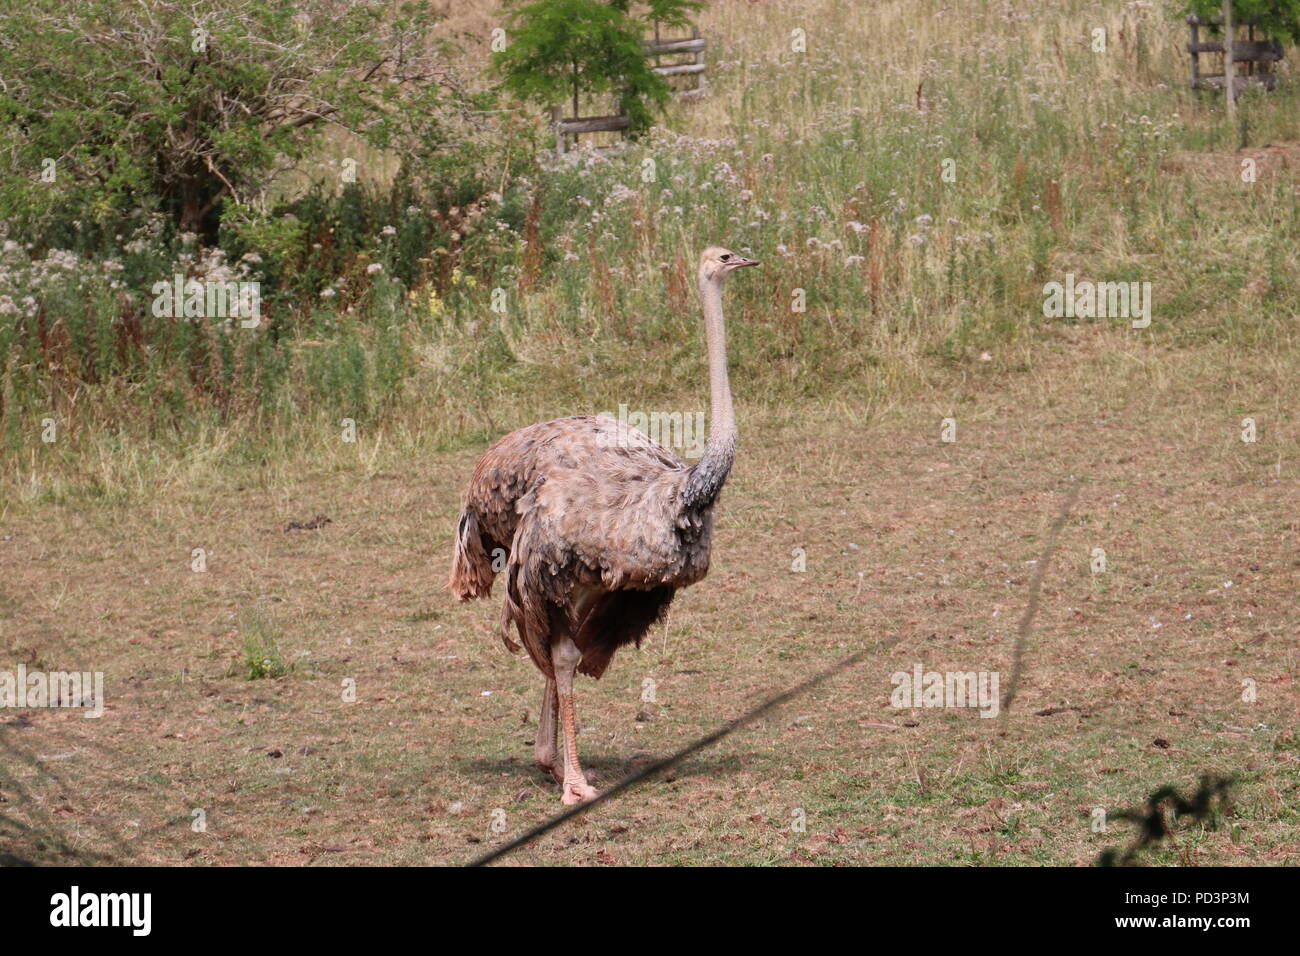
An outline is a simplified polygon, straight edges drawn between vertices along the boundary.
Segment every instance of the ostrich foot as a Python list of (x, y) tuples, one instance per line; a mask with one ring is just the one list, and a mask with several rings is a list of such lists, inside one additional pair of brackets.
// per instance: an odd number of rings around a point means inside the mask
[[(563, 759), (557, 755), (549, 760), (542, 757), (535, 761), (537, 767), (544, 772), (549, 774), (557, 783), (565, 784), (566, 772)], [(580, 791), (585, 785), (590, 790), (589, 784), (600, 781), (599, 775), (593, 771), (584, 771), (585, 780), (577, 786)], [(594, 793), (585, 798), (590, 800)]]
[(562, 800), (563, 805), (572, 805), (592, 800), (599, 796), (599, 791), (592, 787), (583, 780), (567, 780), (563, 785)]

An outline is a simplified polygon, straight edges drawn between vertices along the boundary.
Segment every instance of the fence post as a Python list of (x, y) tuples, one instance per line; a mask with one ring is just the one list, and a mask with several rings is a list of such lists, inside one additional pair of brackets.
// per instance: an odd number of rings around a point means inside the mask
[(1235, 31), (1232, 15), (1233, 11), (1232, 0), (1223, 0), (1224, 65), (1227, 112), (1230, 121), (1235, 121), (1236, 107), (1233, 50)]

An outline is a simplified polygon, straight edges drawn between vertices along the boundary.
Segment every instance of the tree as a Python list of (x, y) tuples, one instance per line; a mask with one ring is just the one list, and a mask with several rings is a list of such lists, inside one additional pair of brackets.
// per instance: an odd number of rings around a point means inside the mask
[(668, 97), (667, 83), (649, 66), (641, 46), (652, 21), (671, 26), (689, 25), (689, 15), (703, 7), (701, 0), (650, 0), (635, 14), (631, 0), (534, 0), (516, 3), (510, 14), (510, 44), (494, 56), (494, 65), (503, 78), (503, 87), (518, 98), (553, 106), (571, 96), (576, 116), (581, 94), (618, 93), (620, 113), (627, 115), (634, 133), (650, 127), (653, 108), (662, 108)]
[(429, 37), (435, 20), (424, 4), (371, 0), (192, 0), (184, 5), (160, 0), (77, 0), (25, 0), (0, 11), (0, 219), (30, 224), (59, 217), (107, 221), (134, 208), (161, 208), (179, 228), (214, 242), (224, 202), (246, 205), (265, 190), (276, 172), (311, 154), (326, 127), (341, 127), (418, 165), (456, 143), (448, 121), (473, 112), (470, 98), (459, 93), (446, 68), (445, 50)]
[[(1231, 0), (1234, 20), (1238, 23), (1252, 20), (1263, 33), (1279, 39), (1287, 39), (1300, 44), (1300, 0)], [(1186, 11), (1199, 17), (1204, 21), (1221, 16), (1223, 12), (1224, 0), (1187, 0)]]

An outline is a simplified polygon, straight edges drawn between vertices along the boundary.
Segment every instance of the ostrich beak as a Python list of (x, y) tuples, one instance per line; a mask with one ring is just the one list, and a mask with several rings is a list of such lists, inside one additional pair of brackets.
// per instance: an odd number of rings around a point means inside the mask
[(759, 265), (761, 261), (745, 257), (737, 257), (732, 260), (731, 265), (736, 268)]

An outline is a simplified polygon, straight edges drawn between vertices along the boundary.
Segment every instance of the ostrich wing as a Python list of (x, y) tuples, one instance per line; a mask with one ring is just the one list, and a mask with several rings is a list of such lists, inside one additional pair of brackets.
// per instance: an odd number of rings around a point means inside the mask
[[(514, 623), (525, 645), (544, 640), (550, 629), (548, 603), (567, 609), (575, 585), (606, 590), (626, 587), (651, 589), (673, 572), (674, 556), (682, 544), (671, 528), (676, 499), (689, 471), (685, 463), (638, 431), (607, 417), (575, 417), (538, 424), (508, 434), (489, 448), (477, 464), (467, 490), (453, 554), (450, 588), (461, 600), (489, 596), (497, 570), (504, 566), (508, 576), (501, 635), (509, 648), (519, 649), (508, 635)], [(564, 623), (576, 633), (586, 608), (569, 608)], [(549, 653), (544, 648), (532, 656), (544, 673), (549, 671)]]

